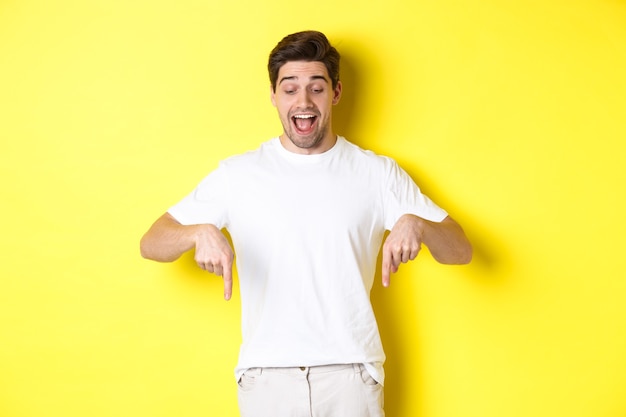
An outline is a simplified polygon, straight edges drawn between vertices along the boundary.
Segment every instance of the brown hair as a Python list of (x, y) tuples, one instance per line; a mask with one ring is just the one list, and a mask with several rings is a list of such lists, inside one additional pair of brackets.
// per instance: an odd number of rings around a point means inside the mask
[(279, 71), (282, 66), (288, 62), (293, 61), (318, 61), (323, 63), (326, 67), (334, 89), (339, 81), (339, 68), (340, 56), (338, 52), (329, 42), (327, 38), (323, 33), (316, 31), (304, 31), (288, 35), (281, 40), (270, 53), (268, 65), (268, 69), (272, 90), (275, 91)]

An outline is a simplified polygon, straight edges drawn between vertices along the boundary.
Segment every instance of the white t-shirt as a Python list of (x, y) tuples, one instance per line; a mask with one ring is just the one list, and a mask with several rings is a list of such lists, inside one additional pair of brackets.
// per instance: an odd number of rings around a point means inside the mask
[(339, 137), (334, 147), (322, 154), (302, 155), (287, 151), (277, 137), (262, 144), (259, 149), (226, 159), (198, 185), (193, 192), (168, 211), (181, 224), (212, 224), (229, 231), (234, 245), (242, 305), (242, 344), (235, 374), (237, 379), (250, 367), (276, 367), (309, 366), (350, 363), (364, 363), (374, 378), (382, 384), (384, 380), (383, 364), (385, 357), (369, 297), (373, 283), (378, 255), (385, 230), (390, 230), (402, 214), (411, 213), (431, 221), (441, 222), (448, 214), (422, 194), (413, 181), (392, 159), (374, 154)]

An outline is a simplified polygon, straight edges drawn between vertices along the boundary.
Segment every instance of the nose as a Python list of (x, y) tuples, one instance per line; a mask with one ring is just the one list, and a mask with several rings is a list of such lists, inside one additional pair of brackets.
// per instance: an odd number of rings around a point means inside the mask
[(299, 93), (297, 99), (297, 106), (304, 109), (308, 108), (311, 106), (312, 102), (310, 98), (310, 94), (306, 89), (302, 89)]

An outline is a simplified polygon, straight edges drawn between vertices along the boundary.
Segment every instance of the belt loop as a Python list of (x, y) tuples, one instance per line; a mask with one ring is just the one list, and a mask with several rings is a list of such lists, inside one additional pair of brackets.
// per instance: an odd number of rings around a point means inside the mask
[(355, 372), (355, 374), (360, 375), (362, 371), (362, 367), (363, 365), (359, 363), (353, 363), (353, 368)]

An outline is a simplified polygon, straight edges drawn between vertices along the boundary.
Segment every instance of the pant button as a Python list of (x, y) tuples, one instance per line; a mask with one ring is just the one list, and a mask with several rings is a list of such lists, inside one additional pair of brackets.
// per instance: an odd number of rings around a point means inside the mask
[(301, 372), (302, 371), (305, 371), (306, 369), (306, 367), (300, 367)]

